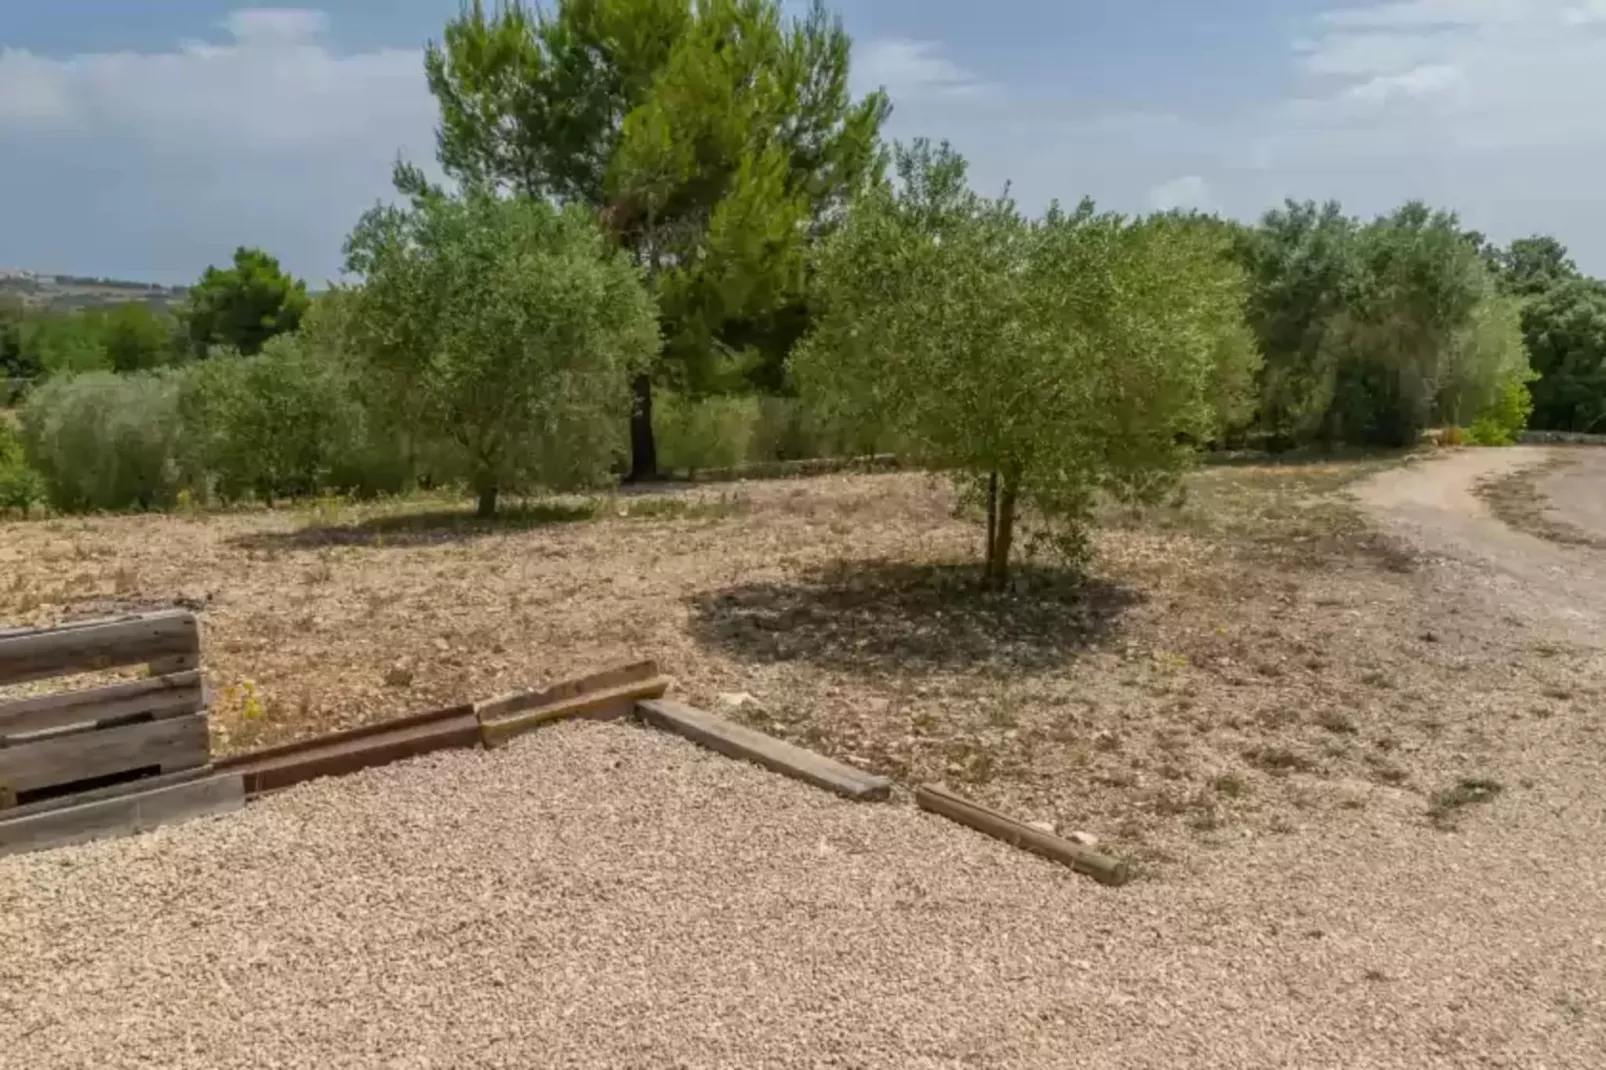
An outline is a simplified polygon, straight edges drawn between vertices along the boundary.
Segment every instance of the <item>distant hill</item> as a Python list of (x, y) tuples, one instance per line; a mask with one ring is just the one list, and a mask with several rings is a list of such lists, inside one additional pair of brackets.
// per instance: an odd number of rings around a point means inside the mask
[(40, 274), (17, 270), (0, 269), (0, 301), (7, 297), (19, 298), (27, 304), (62, 312), (127, 303), (144, 303), (155, 309), (171, 309), (183, 301), (187, 292), (186, 287), (174, 287), (112, 279)]

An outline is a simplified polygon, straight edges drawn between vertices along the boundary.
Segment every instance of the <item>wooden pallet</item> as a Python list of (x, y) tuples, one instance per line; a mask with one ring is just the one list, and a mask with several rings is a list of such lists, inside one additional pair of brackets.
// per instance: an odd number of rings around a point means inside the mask
[(91, 792), (96, 800), (143, 789), (140, 782), (202, 768), (209, 762), (209, 742), (201, 677), (198, 623), (192, 613), (172, 611), (77, 623), (52, 628), (0, 630), (0, 686), (115, 668), (147, 665), (148, 677), (81, 690), (63, 691), (0, 701), (0, 820), (49, 809), (74, 805)]

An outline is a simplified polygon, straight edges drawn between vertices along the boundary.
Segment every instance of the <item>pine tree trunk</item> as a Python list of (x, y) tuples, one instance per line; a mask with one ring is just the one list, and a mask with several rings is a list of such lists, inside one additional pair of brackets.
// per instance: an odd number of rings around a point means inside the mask
[(483, 483), (479, 486), (477, 493), (478, 500), (477, 509), (477, 516), (481, 518), (490, 518), (495, 515), (498, 499), (498, 488), (494, 481)]
[(650, 376), (640, 375), (632, 383), (634, 402), (631, 420), (631, 465), (628, 481), (633, 482), (651, 481), (657, 478), (658, 470), (655, 439), (652, 421), (652, 386)]

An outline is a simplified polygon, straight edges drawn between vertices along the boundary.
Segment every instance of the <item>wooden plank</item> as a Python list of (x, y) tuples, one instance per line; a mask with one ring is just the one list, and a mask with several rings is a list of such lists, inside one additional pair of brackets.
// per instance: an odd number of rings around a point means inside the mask
[(161, 720), (46, 739), (42, 741), (0, 748), (0, 784), (19, 796), (27, 791), (154, 766), (165, 773), (205, 765), (210, 758), (206, 715), (198, 713)]
[(600, 671), (586, 676), (557, 683), (541, 689), (516, 692), (474, 704), (474, 712), (484, 721), (490, 721), (510, 714), (563, 702), (588, 693), (603, 691), (652, 680), (660, 675), (655, 661), (645, 660)]
[(43, 849), (108, 837), (133, 834), (196, 817), (226, 813), (239, 809), (245, 800), (242, 781), (238, 775), (224, 774), (54, 809), (0, 821), (0, 855)]
[(1132, 876), (1126, 863), (1023, 823), (963, 798), (942, 787), (926, 785), (916, 788), (915, 801), (920, 808), (937, 814), (1015, 846), (1032, 852), (1092, 877), (1101, 883), (1118, 886), (1126, 883)]
[(219, 759), (215, 764), (221, 769), (260, 764), (270, 759), (295, 755), (340, 744), (393, 733), (404, 729), (434, 725), (456, 720), (465, 715), (473, 716), (473, 707), (469, 703), (455, 706), (419, 712), (308, 738), (294, 740), (281, 744)]
[[(199, 660), (199, 627), (194, 615), (186, 611), (171, 611), (119, 619), (75, 624), (54, 628), (0, 636), (0, 686), (70, 674), (182, 658)], [(171, 669), (175, 662), (168, 661), (161, 667)]]
[(93, 689), (56, 693), (0, 703), (0, 746), (6, 745), (3, 737), (88, 722), (147, 714), (158, 719), (199, 711), (203, 704), (202, 680), (198, 670), (125, 682)]
[(613, 719), (629, 716), (638, 700), (656, 698), (668, 691), (669, 679), (660, 676), (599, 691), (582, 693), (571, 698), (534, 709), (493, 718), (478, 717), (484, 743), (488, 749), (502, 746), (517, 736), (558, 721), (578, 717)]
[(866, 772), (824, 756), (674, 701), (659, 700), (638, 702), (638, 712), (647, 723), (675, 733), (725, 755), (751, 761), (768, 769), (825, 789), (853, 800), (878, 801), (889, 797), (892, 783), (889, 779)]
[(214, 774), (215, 768), (209, 764), (172, 773), (143, 777), (100, 788), (42, 800), (0, 812), (0, 817), (8, 820), (64, 808), (158, 789), (203, 778)]
[(468, 706), (368, 726), (320, 738), (305, 740), (257, 753), (241, 755), (217, 763), (218, 769), (241, 776), (247, 796), (255, 796), (318, 778), (346, 774), (445, 749), (478, 747), (482, 743), (479, 723)]

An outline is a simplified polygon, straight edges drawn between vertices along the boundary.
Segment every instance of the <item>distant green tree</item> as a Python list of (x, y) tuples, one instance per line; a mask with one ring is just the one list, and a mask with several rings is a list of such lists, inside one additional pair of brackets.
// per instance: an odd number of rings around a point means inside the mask
[(1249, 293), (1246, 315), (1265, 359), (1260, 378), (1259, 423), (1274, 445), (1286, 446), (1311, 437), (1325, 420), (1334, 387), (1333, 335), (1340, 316), (1352, 306), (1362, 279), (1362, 265), (1358, 247), (1358, 224), (1335, 203), (1290, 202), (1265, 214), (1257, 226), (1238, 232), (1237, 255), (1248, 275)]
[[(633, 382), (632, 475), (645, 479), (657, 471), (651, 412), (653, 379), (694, 394), (728, 387), (744, 378), (779, 384), (784, 350), (806, 324), (803, 244), (828, 228), (881, 165), (879, 131), (890, 107), (880, 92), (854, 100), (848, 82), (851, 40), (818, 2), (802, 20), (786, 24), (778, 0), (558, 0), (545, 14), (514, 1), (488, 14), (480, 0), (472, 0), (425, 55), (428, 82), (440, 105), (439, 158), (450, 177), (589, 208), (612, 238), (646, 269), (662, 315), (664, 346), (660, 359)], [(403, 171), (403, 184), (418, 188), (419, 173)]]
[(1248, 318), (1265, 356), (1258, 422), (1275, 446), (1315, 441), (1400, 446), (1415, 443), (1421, 429), (1437, 419), (1462, 427), (1464, 420), (1482, 420), (1481, 433), (1487, 439), (1507, 438), (1522, 427), (1531, 375), (1516, 326), (1516, 305), (1502, 294), (1503, 254), (1479, 234), (1463, 230), (1456, 215), (1413, 202), (1367, 224), (1346, 215), (1338, 204), (1290, 203), (1240, 233), (1236, 249), (1250, 279)]
[(1504, 249), (1495, 251), (1495, 259), (1498, 264), (1501, 287), (1506, 292), (1521, 297), (1535, 297), (1559, 284), (1579, 277), (1579, 273), (1565, 246), (1552, 236), (1537, 235), (1529, 238), (1517, 239)]
[(1413, 201), (1361, 229), (1356, 246), (1362, 269), (1361, 283), (1340, 320), (1335, 338), (1336, 396), (1327, 413), (1325, 432), (1330, 440), (1400, 447), (1413, 445), (1434, 416), (1443, 386), (1454, 379), (1457, 342), (1473, 323), (1481, 302), (1494, 298), (1493, 284), (1476, 250), (1466, 242), (1456, 216)]
[(1554, 287), (1525, 305), (1521, 314), (1523, 336), (1538, 380), (1532, 386), (1534, 409), (1531, 424), (1536, 428), (1606, 434), (1606, 282), (1578, 277)]
[(22, 329), (23, 361), (35, 367), (40, 378), (76, 375), (84, 372), (112, 370), (111, 359), (105, 347), (101, 331), (92, 317), (83, 313), (43, 313), (31, 318)]
[(580, 208), (558, 209), (547, 201), (471, 190), (459, 198), (425, 193), (408, 208), (378, 207), (366, 214), (347, 241), (347, 270), (363, 282), (340, 298), (341, 334), (350, 341), (374, 384), (370, 393), (451, 448), (477, 497), (481, 516), (494, 514), (500, 493), (537, 486), (564, 489), (604, 481), (620, 446), (618, 432), (629, 410), (628, 384), (658, 349), (657, 323), (635, 265), (605, 242), (589, 213)]
[[(33, 378), (39, 374), (39, 369), (31, 356), (26, 355), (24, 349), (24, 332), (29, 317), (26, 304), (20, 299), (6, 295), (0, 295), (0, 379), (18, 379)], [(0, 394), (0, 404), (5, 404), (6, 398)]]
[(146, 370), (172, 363), (174, 355), (174, 337), (177, 325), (170, 315), (159, 313), (142, 303), (131, 302), (85, 313), (97, 330), (112, 369), (119, 372)]
[(181, 314), (194, 355), (204, 357), (212, 346), (228, 346), (248, 356), (258, 353), (269, 338), (296, 330), (309, 304), (305, 283), (283, 272), (277, 260), (263, 251), (241, 247), (235, 251), (232, 268), (209, 267), (196, 285), (191, 288)]

